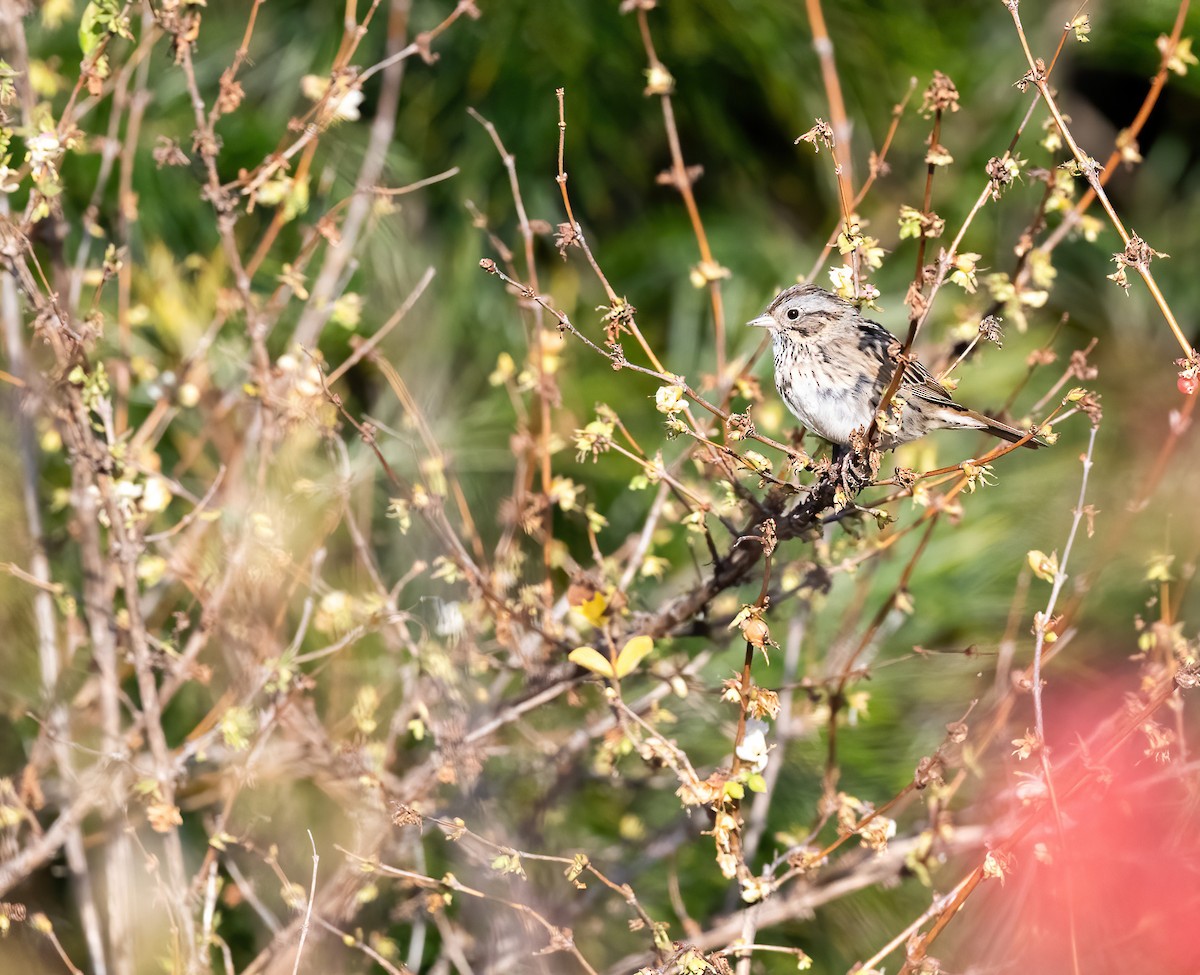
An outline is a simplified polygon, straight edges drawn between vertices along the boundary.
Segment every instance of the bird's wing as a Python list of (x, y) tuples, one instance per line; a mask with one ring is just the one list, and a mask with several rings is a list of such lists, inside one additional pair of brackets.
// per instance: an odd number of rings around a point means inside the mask
[[(954, 401), (946, 387), (939, 382), (920, 361), (912, 360), (907, 367), (901, 382), (901, 389), (907, 397), (914, 397), (949, 412), (942, 415), (942, 425), (972, 427), (985, 430), (997, 437), (1012, 442), (1023, 442), (1024, 446), (1034, 448), (1045, 445), (1044, 441), (1038, 439), (1026, 440), (1026, 432), (980, 413)], [(879, 363), (878, 382), (886, 386), (894, 374), (896, 362), (887, 350), (899, 341), (886, 328), (872, 321), (866, 319), (859, 327), (859, 348)]]
[(907, 367), (900, 386), (911, 394), (933, 403), (948, 405), (954, 405), (950, 392), (940, 383), (933, 376), (923, 364), (914, 360)]
[[(950, 392), (936, 380), (926, 367), (918, 361), (912, 360), (906, 368), (901, 383), (901, 388), (907, 395), (914, 396), (935, 404), (957, 406), (953, 401)], [(875, 322), (867, 320), (860, 328), (860, 348), (877, 358), (881, 364), (881, 379), (885, 384), (890, 382), (897, 363), (888, 352), (889, 347), (900, 344), (899, 340), (887, 329)]]

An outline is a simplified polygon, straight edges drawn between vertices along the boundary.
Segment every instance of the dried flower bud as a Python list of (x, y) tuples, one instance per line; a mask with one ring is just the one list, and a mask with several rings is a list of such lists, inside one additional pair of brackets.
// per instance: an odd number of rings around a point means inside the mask
[(746, 620), (741, 627), (741, 633), (749, 644), (757, 649), (761, 649), (770, 642), (770, 633), (768, 625), (761, 618), (753, 617)]
[(819, 152), (821, 146), (831, 150), (835, 144), (835, 139), (832, 127), (823, 119), (817, 118), (813, 127), (796, 139), (794, 144), (805, 141), (813, 145), (815, 151)]
[(953, 81), (947, 75), (935, 69), (932, 80), (923, 94), (922, 114), (928, 115), (934, 112), (955, 112), (959, 110), (959, 93)]

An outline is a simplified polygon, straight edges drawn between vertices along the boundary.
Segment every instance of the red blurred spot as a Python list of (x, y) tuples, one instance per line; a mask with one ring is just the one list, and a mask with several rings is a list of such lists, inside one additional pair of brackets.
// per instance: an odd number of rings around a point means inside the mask
[[(1062, 837), (1050, 813), (1016, 846), (1013, 867), (1003, 886), (991, 880), (968, 901), (956, 945), (943, 948), (945, 962), (958, 969), (971, 963), (991, 972), (1072, 973), (1071, 923), (1073, 914), (1080, 971), (1092, 975), (1196, 975), (1200, 970), (1200, 939), (1195, 928), (1200, 917), (1200, 778), (1181, 767), (1178, 741), (1169, 746), (1170, 761), (1162, 763), (1163, 734), (1174, 727), (1174, 712), (1164, 706), (1153, 716), (1159, 725), (1132, 733), (1078, 791), (1061, 799)], [(1079, 739), (1121, 717), (1120, 691), (1133, 685), (1124, 679), (1106, 689), (1075, 693), (1074, 701), (1047, 696), (1047, 736), (1055, 743), (1052, 754), (1061, 765), (1075, 749)], [(1028, 815), (1015, 800), (1010, 779), (1003, 822), (997, 822), (997, 843)], [(1054, 775), (1060, 797), (1076, 776), (1066, 766)], [(1111, 734), (1095, 739), (1091, 762), (1097, 763)], [(1021, 772), (1038, 773), (1037, 756), (1015, 765)]]

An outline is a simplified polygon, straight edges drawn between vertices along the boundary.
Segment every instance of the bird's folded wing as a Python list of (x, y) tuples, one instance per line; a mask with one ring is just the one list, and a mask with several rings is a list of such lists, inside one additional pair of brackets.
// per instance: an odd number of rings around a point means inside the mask
[(912, 361), (907, 367), (901, 382), (901, 387), (906, 395), (914, 396), (931, 403), (939, 405), (958, 406), (954, 402), (949, 391), (933, 377), (926, 367), (918, 361)]

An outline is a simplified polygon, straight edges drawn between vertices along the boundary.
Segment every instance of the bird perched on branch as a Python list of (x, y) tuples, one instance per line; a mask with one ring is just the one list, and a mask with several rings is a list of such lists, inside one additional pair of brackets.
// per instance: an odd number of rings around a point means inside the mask
[[(854, 431), (867, 432), (896, 369), (900, 343), (887, 329), (863, 316), (857, 306), (817, 286), (792, 286), (775, 297), (764, 313), (747, 324), (772, 332), (776, 386), (786, 405), (805, 427), (836, 446), (835, 454), (844, 454)], [(982, 429), (1001, 439), (1035, 448), (1043, 444), (1020, 430), (954, 402), (949, 392), (919, 361), (910, 360), (891, 404), (878, 424), (882, 450), (920, 438), (935, 428)]]

